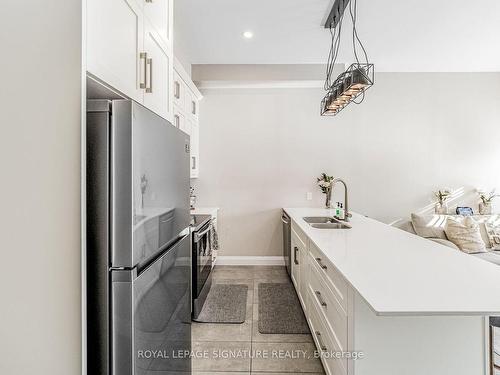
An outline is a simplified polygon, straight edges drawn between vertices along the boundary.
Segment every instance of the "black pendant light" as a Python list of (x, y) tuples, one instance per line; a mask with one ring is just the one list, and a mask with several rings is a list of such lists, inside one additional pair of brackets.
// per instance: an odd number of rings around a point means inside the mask
[[(366, 90), (374, 84), (374, 65), (369, 63), (366, 51), (358, 36), (356, 28), (357, 4), (357, 0), (336, 0), (324, 28), (329, 28), (332, 37), (330, 51), (327, 64), (327, 68), (325, 84), (324, 88), (327, 93), (321, 102), (321, 116), (329, 115), (334, 116), (351, 103), (359, 104), (363, 101)], [(353, 27), (352, 33), (353, 51), (356, 62), (351, 65), (333, 81), (331, 76), (338, 56), (344, 13), (348, 5)], [(364, 56), (364, 60), (360, 61), (357, 50), (358, 44), (361, 48)]]

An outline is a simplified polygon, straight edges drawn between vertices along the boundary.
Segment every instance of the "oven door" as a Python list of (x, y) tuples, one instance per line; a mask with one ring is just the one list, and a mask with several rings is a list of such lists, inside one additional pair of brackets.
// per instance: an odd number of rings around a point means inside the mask
[(195, 299), (199, 297), (207, 280), (209, 277), (212, 267), (212, 252), (210, 235), (211, 227), (211, 223), (210, 221), (197, 231), (193, 233), (193, 263), (193, 273), (195, 273), (193, 283), (193, 294)]
[(191, 373), (191, 359), (186, 355), (191, 349), (191, 264), (190, 235), (186, 236), (173, 245), (158, 258), (143, 270), (111, 270), (112, 288), (112, 300), (111, 375), (145, 375), (171, 373)]

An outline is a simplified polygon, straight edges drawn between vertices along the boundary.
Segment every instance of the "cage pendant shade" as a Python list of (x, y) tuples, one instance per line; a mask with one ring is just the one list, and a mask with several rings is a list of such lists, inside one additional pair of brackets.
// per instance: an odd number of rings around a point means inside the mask
[(328, 90), (328, 91), (321, 103), (321, 116), (333, 116), (339, 113), (344, 108), (355, 100), (360, 95), (364, 94), (364, 92), (374, 84), (374, 68), (373, 64), (354, 63), (344, 72), (340, 74)]

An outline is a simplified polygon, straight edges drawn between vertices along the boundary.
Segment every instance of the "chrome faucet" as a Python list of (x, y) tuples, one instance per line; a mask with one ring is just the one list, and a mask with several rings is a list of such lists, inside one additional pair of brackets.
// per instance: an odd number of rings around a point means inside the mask
[(344, 197), (345, 215), (345, 221), (349, 221), (349, 218), (352, 217), (352, 216), (348, 209), (348, 189), (346, 184), (343, 180), (339, 178), (336, 178), (332, 181), (331, 186), (332, 192), (334, 187), (338, 181), (344, 185)]

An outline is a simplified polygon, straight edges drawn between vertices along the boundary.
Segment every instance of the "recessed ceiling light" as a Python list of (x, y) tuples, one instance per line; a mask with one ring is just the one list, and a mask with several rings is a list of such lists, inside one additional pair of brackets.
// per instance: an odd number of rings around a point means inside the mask
[(243, 31), (243, 37), (247, 39), (249, 39), (253, 38), (253, 32), (249, 31), (245, 31), (244, 33)]

